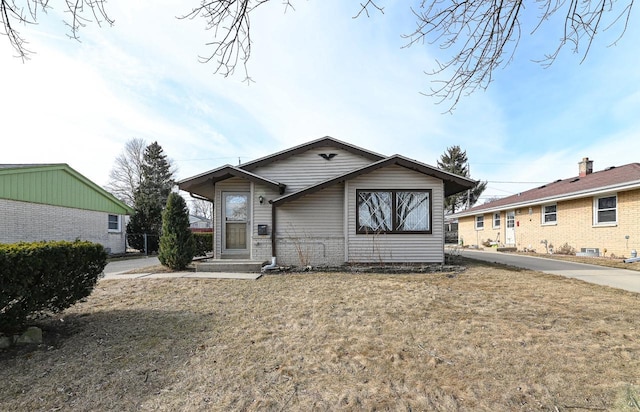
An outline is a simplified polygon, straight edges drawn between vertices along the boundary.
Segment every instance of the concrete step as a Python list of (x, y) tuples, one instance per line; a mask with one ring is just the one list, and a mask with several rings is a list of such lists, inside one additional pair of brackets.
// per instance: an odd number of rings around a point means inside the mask
[(260, 272), (264, 262), (261, 261), (245, 260), (215, 259), (217, 260), (212, 260), (202, 261), (195, 264), (196, 272), (219, 272), (242, 273), (251, 273)]

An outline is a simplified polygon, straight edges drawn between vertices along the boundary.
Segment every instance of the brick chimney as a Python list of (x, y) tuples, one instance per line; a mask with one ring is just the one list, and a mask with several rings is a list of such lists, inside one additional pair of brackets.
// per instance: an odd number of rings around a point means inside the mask
[(584, 157), (580, 163), (579, 161), (579, 177), (584, 177), (593, 172), (593, 161), (588, 158), (589, 157)]

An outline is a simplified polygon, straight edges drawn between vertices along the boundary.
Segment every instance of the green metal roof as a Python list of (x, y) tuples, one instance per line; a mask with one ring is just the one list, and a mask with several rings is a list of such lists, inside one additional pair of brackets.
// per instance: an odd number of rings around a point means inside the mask
[(0, 197), (5, 199), (73, 208), (119, 214), (132, 214), (133, 210), (111, 194), (76, 171), (66, 164), (1, 164), (0, 169)]

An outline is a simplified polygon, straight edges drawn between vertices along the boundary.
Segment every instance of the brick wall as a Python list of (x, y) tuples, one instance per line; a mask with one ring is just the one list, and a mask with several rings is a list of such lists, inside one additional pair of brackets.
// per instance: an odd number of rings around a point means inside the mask
[(109, 248), (112, 253), (121, 253), (125, 251), (125, 229), (124, 216), (121, 216), (121, 232), (108, 232), (108, 213), (68, 208), (63, 207), (0, 199), (0, 243), (13, 243), (21, 241), (65, 240), (72, 241), (79, 239), (102, 244), (105, 248)]
[[(640, 252), (640, 190), (617, 192), (617, 224), (610, 226), (597, 226), (593, 224), (593, 197), (566, 201), (557, 203), (557, 224), (542, 225), (542, 205), (532, 206), (529, 214), (529, 207), (516, 209), (516, 246), (519, 250), (532, 249), (543, 254), (546, 250), (541, 241), (545, 240), (557, 250), (566, 243), (578, 251), (582, 248), (598, 248), (602, 254), (607, 249), (606, 256), (628, 257), (633, 249)], [(492, 214), (484, 214), (484, 230), (475, 230), (475, 216), (459, 218), (459, 239), (463, 239), (464, 245), (481, 245), (484, 240), (494, 239), (499, 232), (501, 242), (504, 243), (505, 235), (505, 212), (501, 211), (501, 229), (492, 229)]]
[(279, 237), (276, 244), (277, 250), (277, 264), (287, 266), (295, 266), (300, 267), (309, 264), (313, 266), (338, 266), (345, 263), (344, 254), (344, 237), (316, 237), (292, 238), (283, 238)]

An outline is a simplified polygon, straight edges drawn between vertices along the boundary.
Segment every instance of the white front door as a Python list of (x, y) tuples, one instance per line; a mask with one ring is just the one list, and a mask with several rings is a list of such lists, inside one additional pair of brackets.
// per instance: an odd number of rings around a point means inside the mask
[(515, 211), (507, 211), (506, 216), (505, 242), (505, 245), (510, 246), (516, 246), (515, 235)]
[(249, 193), (243, 192), (222, 192), (223, 202), (222, 215), (223, 228), (222, 238), (223, 244), (223, 253), (244, 255), (248, 253), (248, 231), (250, 226), (249, 221)]

